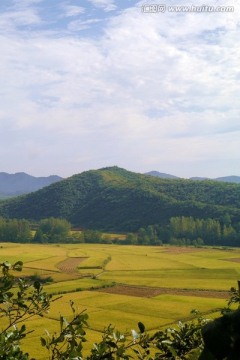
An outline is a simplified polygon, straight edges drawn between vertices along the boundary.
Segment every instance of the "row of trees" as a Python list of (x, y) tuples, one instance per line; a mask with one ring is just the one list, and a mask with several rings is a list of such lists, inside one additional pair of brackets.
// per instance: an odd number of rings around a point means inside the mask
[(23, 220), (15, 219), (8, 220), (0, 217), (0, 241), (13, 242), (28, 242), (32, 239), (32, 235), (31, 231), (30, 224), (27, 220)]
[(65, 220), (61, 219), (52, 218), (41, 220), (35, 232), (32, 229), (33, 227), (30, 222), (24, 219), (5, 219), (0, 216), (0, 241), (9, 242), (18, 242), (22, 243), (33, 242), (38, 242), (42, 243), (47, 242), (64, 242), (70, 234), (71, 224)]
[(171, 239), (187, 239), (191, 242), (195, 240), (203, 242), (207, 245), (224, 245), (235, 246), (239, 245), (240, 237), (240, 224), (235, 224), (235, 227), (232, 226), (230, 217), (227, 216), (220, 221), (213, 219), (195, 219), (191, 217), (176, 217), (170, 219), (170, 224), (169, 228), (171, 235)]
[(59, 243), (64, 242), (68, 239), (70, 235), (71, 225), (68, 221), (64, 219), (60, 219), (51, 217), (51, 218), (41, 220), (33, 238), (33, 242), (40, 243)]
[(218, 220), (210, 218), (208, 219), (201, 219), (190, 217), (172, 217), (167, 225), (164, 226), (160, 225), (150, 225), (145, 228), (141, 227), (137, 233), (129, 233), (124, 242), (126, 244), (153, 245), (169, 244), (178, 245), (197, 245), (236, 246), (240, 246), (240, 223), (236, 223), (232, 225), (230, 215), (225, 215), (222, 219)]
[(32, 241), (36, 243), (111, 243), (111, 239), (110, 236), (106, 235), (99, 231), (95, 230), (71, 230), (71, 224), (64, 219), (48, 218), (48, 219), (41, 220)]
[(31, 225), (28, 220), (8, 219), (0, 218), (0, 241), (7, 242), (15, 242), (26, 243), (30, 242), (35, 243), (111, 243), (111, 239), (110, 236), (104, 234), (99, 231), (93, 230), (75, 231), (71, 231), (71, 224), (66, 220), (53, 217), (41, 220), (38, 224)]
[(166, 244), (183, 245), (240, 246), (240, 223), (236, 223), (232, 225), (230, 216), (226, 215), (221, 220), (211, 219), (201, 219), (190, 217), (172, 217), (167, 225), (150, 225), (145, 228), (140, 228), (137, 233), (127, 233), (125, 240), (116, 238), (112, 240), (111, 236), (95, 230), (71, 231), (71, 225), (66, 219), (50, 218), (41, 220), (33, 232), (31, 224), (27, 220), (9, 219), (0, 218), (0, 241), (13, 242), (54, 243), (111, 243), (145, 245), (157, 245)]

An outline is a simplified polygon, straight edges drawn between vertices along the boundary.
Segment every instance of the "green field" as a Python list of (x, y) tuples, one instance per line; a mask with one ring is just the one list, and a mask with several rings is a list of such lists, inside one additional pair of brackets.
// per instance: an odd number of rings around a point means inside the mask
[[(53, 281), (45, 286), (46, 291), (55, 295), (62, 294), (62, 298), (53, 303), (49, 313), (43, 318), (34, 319), (28, 322), (28, 328), (36, 330), (28, 336), (27, 350), (38, 360), (47, 358), (40, 345), (39, 336), (44, 335), (44, 331), (54, 332), (58, 327), (59, 313), (67, 317), (71, 314), (69, 303), (72, 299), (79, 310), (86, 310), (89, 315), (89, 324), (87, 350), (91, 347), (93, 341), (98, 340), (103, 329), (110, 323), (123, 332), (136, 328), (138, 321), (143, 322), (148, 330), (152, 331), (176, 322), (181, 319), (189, 319), (191, 309), (197, 309), (205, 313), (213, 312), (226, 305), (226, 300), (221, 298), (219, 290), (227, 292), (232, 286), (237, 286), (237, 281), (240, 276), (240, 249), (234, 249), (151, 247), (85, 244), (73, 245), (34, 245), (1, 243), (0, 248), (0, 262), (7, 260), (12, 263), (21, 259), (24, 263), (23, 275), (34, 274), (44, 278), (50, 276)], [(154, 289), (160, 289), (163, 293), (153, 293)], [(125, 289), (131, 289), (130, 293)]]

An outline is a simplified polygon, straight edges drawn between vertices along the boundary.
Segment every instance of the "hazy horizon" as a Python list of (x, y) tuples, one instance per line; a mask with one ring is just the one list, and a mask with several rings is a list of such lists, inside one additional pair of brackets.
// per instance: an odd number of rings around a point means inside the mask
[[(233, 176), (240, 177), (240, 175), (234, 174), (226, 174), (222, 176), (219, 176), (212, 178), (198, 174), (200, 175), (186, 177), (182, 177), (174, 173), (170, 173), (172, 174), (166, 172), (154, 169), (144, 172), (140, 171), (134, 171), (130, 169), (124, 169), (126, 170), (142, 174), (145, 174), (153, 171), (158, 172), (162, 174), (174, 176), (185, 179), (193, 178), (197, 177), (202, 178), (207, 178), (211, 179), (225, 177), (229, 177)], [(15, 175), (19, 174), (24, 173), (27, 175), (29, 175), (35, 177), (41, 177), (58, 176), (63, 178), (64, 179), (81, 173), (85, 171), (95, 170), (99, 170), (103, 168), (99, 168), (97, 169), (90, 169), (84, 170), (78, 173), (74, 173), (68, 176), (64, 177), (60, 175), (55, 173), (51, 173), (46, 175), (36, 175), (29, 173), (25, 171), (11, 172), (12, 173), (8, 172), (0, 171), (0, 175), (2, 173), (6, 173), (10, 175)], [(118, 165), (114, 165), (112, 166), (116, 166)], [(111, 164), (110, 166), (107, 167), (111, 167)]]

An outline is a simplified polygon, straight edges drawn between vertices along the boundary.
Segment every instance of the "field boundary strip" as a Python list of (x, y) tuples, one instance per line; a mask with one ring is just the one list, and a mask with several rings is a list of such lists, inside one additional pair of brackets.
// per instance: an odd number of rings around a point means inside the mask
[(110, 288), (99, 289), (98, 291), (103, 292), (114, 294), (125, 295), (150, 298), (160, 295), (177, 295), (192, 296), (210, 298), (214, 298), (227, 299), (229, 296), (229, 292), (220, 290), (212, 290), (190, 289), (168, 288), (153, 288), (147, 287), (123, 285), (119, 284), (115, 286)]

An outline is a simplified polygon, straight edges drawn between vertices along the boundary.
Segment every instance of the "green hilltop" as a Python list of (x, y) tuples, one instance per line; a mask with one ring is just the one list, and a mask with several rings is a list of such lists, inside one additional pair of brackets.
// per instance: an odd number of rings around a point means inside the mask
[(166, 224), (171, 217), (182, 216), (190, 216), (203, 219), (210, 218), (220, 219), (226, 214), (230, 215), (233, 223), (240, 222), (240, 185), (236, 184), (219, 182), (210, 180), (198, 181), (179, 179), (164, 179), (132, 172), (116, 167), (110, 167), (97, 170), (92, 170), (81, 173), (55, 183), (35, 192), (12, 199), (1, 201), (0, 206), (0, 215), (9, 218), (23, 218), (31, 220), (39, 220), (44, 218), (53, 217), (65, 218), (75, 226), (110, 231), (133, 231), (151, 224)]

